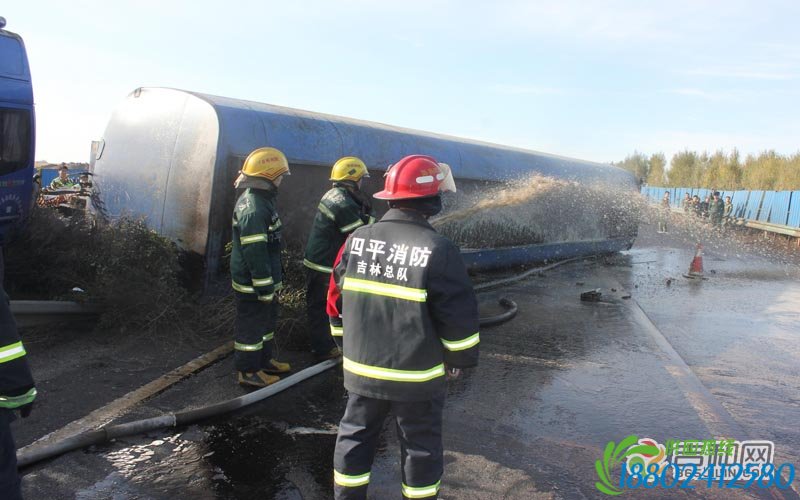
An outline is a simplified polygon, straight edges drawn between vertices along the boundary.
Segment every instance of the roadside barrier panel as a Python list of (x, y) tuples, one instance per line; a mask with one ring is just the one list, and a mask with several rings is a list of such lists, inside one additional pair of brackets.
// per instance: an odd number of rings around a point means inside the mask
[(748, 220), (756, 220), (761, 206), (761, 201), (763, 197), (764, 191), (751, 191), (745, 211), (744, 218)]
[(778, 191), (780, 192), (775, 192), (772, 200), (770, 213), (768, 222), (781, 225), (788, 225), (789, 206), (792, 192), (788, 191)]
[(771, 191), (765, 191), (762, 200), (761, 207), (759, 211), (756, 219), (760, 222), (769, 222), (769, 219), (775, 192)]
[(793, 191), (791, 194), (789, 211), (787, 225), (791, 227), (800, 227), (800, 191)]
[(733, 214), (735, 218), (744, 218), (745, 214), (750, 191), (745, 191), (735, 191), (732, 196)]

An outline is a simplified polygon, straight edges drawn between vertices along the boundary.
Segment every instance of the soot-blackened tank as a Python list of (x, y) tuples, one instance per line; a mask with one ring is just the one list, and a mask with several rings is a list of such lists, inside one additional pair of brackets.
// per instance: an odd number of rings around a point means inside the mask
[(616, 167), (515, 148), (272, 105), (167, 88), (137, 88), (114, 111), (101, 141), (94, 146), (93, 170), (107, 211), (112, 217), (125, 214), (144, 218), (151, 228), (178, 243), (184, 249), (204, 257), (206, 279), (214, 277), (226, 242), (230, 240), (230, 218), (235, 196), (233, 182), (246, 156), (256, 147), (271, 146), (282, 150), (290, 161), (292, 175), (280, 186), (279, 209), (288, 242), (300, 243), (305, 240), (320, 198), (328, 187), (330, 166), (342, 156), (354, 155), (364, 160), (372, 174), (363, 187), (369, 194), (380, 189), (383, 171), (392, 163), (408, 154), (427, 154), (451, 166), (460, 190), (467, 192), (536, 172), (548, 176), (585, 182), (601, 182), (633, 192), (638, 188), (632, 175)]

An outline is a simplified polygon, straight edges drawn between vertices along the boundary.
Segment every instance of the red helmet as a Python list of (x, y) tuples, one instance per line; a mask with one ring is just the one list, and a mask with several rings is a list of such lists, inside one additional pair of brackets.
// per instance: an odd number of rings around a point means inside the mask
[(375, 199), (390, 200), (397, 200), (418, 198), (434, 196), (439, 193), (442, 182), (445, 178), (445, 174), (435, 159), (425, 155), (411, 155), (403, 158), (396, 163), (390, 166), (385, 176), (385, 185), (383, 190), (373, 195)]

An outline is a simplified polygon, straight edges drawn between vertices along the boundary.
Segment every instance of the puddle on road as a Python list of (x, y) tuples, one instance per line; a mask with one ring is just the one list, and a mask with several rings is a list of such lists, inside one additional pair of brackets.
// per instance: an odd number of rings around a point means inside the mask
[(117, 445), (128, 444), (124, 448), (114, 449), (113, 444), (109, 447), (98, 447), (94, 451), (103, 451), (107, 460), (116, 469), (110, 475), (87, 489), (76, 492), (76, 498), (82, 500), (146, 498), (188, 497), (201, 500), (216, 498), (212, 491), (214, 471), (207, 466), (208, 449), (204, 443), (205, 433), (197, 427), (191, 427), (184, 432), (171, 435), (164, 433), (157, 433), (117, 441)]
[(154, 435), (130, 439), (135, 442), (123, 448), (107, 450), (105, 456), (115, 471), (89, 488), (76, 492), (76, 498), (84, 500), (148, 498), (157, 499), (177, 498), (208, 499), (256, 499), (273, 498), (283, 500), (325, 498), (332, 489), (332, 467), (336, 428), (331, 424), (318, 427), (292, 427), (287, 424), (271, 422), (262, 417), (247, 417), (219, 423), (205, 428), (193, 426), (186, 431), (175, 435)]
[(257, 418), (217, 424), (210, 429), (206, 444), (213, 453), (208, 462), (221, 472), (214, 479), (214, 489), (220, 498), (279, 498), (284, 499), (305, 498), (333, 490), (332, 473), (333, 453), (336, 435), (334, 426), (325, 426), (321, 428), (291, 427), (284, 424), (277, 425)]

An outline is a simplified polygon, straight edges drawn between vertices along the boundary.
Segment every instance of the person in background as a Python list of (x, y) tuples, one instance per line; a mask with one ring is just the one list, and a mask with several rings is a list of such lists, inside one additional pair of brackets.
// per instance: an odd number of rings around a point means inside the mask
[(49, 186), (50, 190), (69, 189), (75, 187), (75, 182), (69, 178), (69, 170), (66, 164), (62, 163), (59, 170), (59, 174), (56, 178), (52, 180)]
[[(427, 220), (442, 209), (441, 192), (456, 190), (449, 168), (428, 156), (414, 155), (403, 158), (388, 169), (383, 190), (373, 197), (388, 202), (390, 209), (378, 223), (358, 228), (348, 238), (332, 273), (328, 312), (333, 322), (341, 317), (343, 328), (343, 359), (344, 385), (348, 392), (347, 406), (339, 426), (334, 455), (334, 495), (337, 500), (366, 499), (372, 464), (385, 418), (391, 413), (396, 424), (401, 448), (402, 498), (436, 499), (439, 491), (444, 468), (442, 425), (447, 379), (458, 377), (462, 369), (478, 365), (479, 323), (476, 297), (458, 247), (429, 224)], [(339, 292), (342, 309), (336, 311)]]
[(349, 234), (359, 227), (370, 224), (375, 220), (370, 200), (360, 189), (362, 179), (369, 176), (367, 168), (363, 161), (355, 157), (345, 157), (340, 159), (333, 165), (330, 176), (333, 186), (320, 200), (306, 246), (303, 264), (306, 268), (306, 298), (309, 333), (312, 349), (319, 361), (339, 357), (341, 352), (330, 335), (338, 336), (339, 330), (330, 327), (326, 307), (327, 295), (332, 268), (338, 252)]
[(696, 217), (700, 217), (701, 215), (702, 205), (700, 199), (698, 195), (694, 195), (692, 198), (692, 209), (693, 213)]
[(234, 355), (239, 385), (263, 387), (281, 380), (277, 375), (288, 373), (291, 369), (289, 364), (280, 362), (272, 358), (272, 347), (278, 316), (278, 294), (282, 284), (281, 245), (281, 222), (276, 207), (278, 189), (284, 176), (290, 175), (288, 160), (281, 151), (270, 147), (255, 149), (247, 158), (234, 186), (239, 190), (243, 190), (234, 207), (232, 226), (232, 249), (230, 267), (237, 311), (235, 331)]
[(732, 202), (730, 196), (726, 196), (724, 205), (722, 225), (726, 226), (734, 222), (733, 213), (733, 207)]
[(713, 198), (709, 204), (709, 217), (711, 222), (713, 226), (721, 226), (724, 210), (724, 204), (720, 197), (720, 193), (716, 190), (713, 194)]
[(709, 214), (709, 207), (711, 198), (708, 194), (700, 204), (700, 216), (703, 218), (708, 218)]
[(684, 214), (688, 214), (693, 213), (692, 204), (692, 198), (691, 196), (688, 192), (684, 194), (684, 198), (682, 201), (682, 207)]
[(669, 191), (665, 191), (661, 201), (659, 212), (658, 229), (658, 233), (667, 233), (667, 222), (669, 217), (670, 209), (670, 195)]

